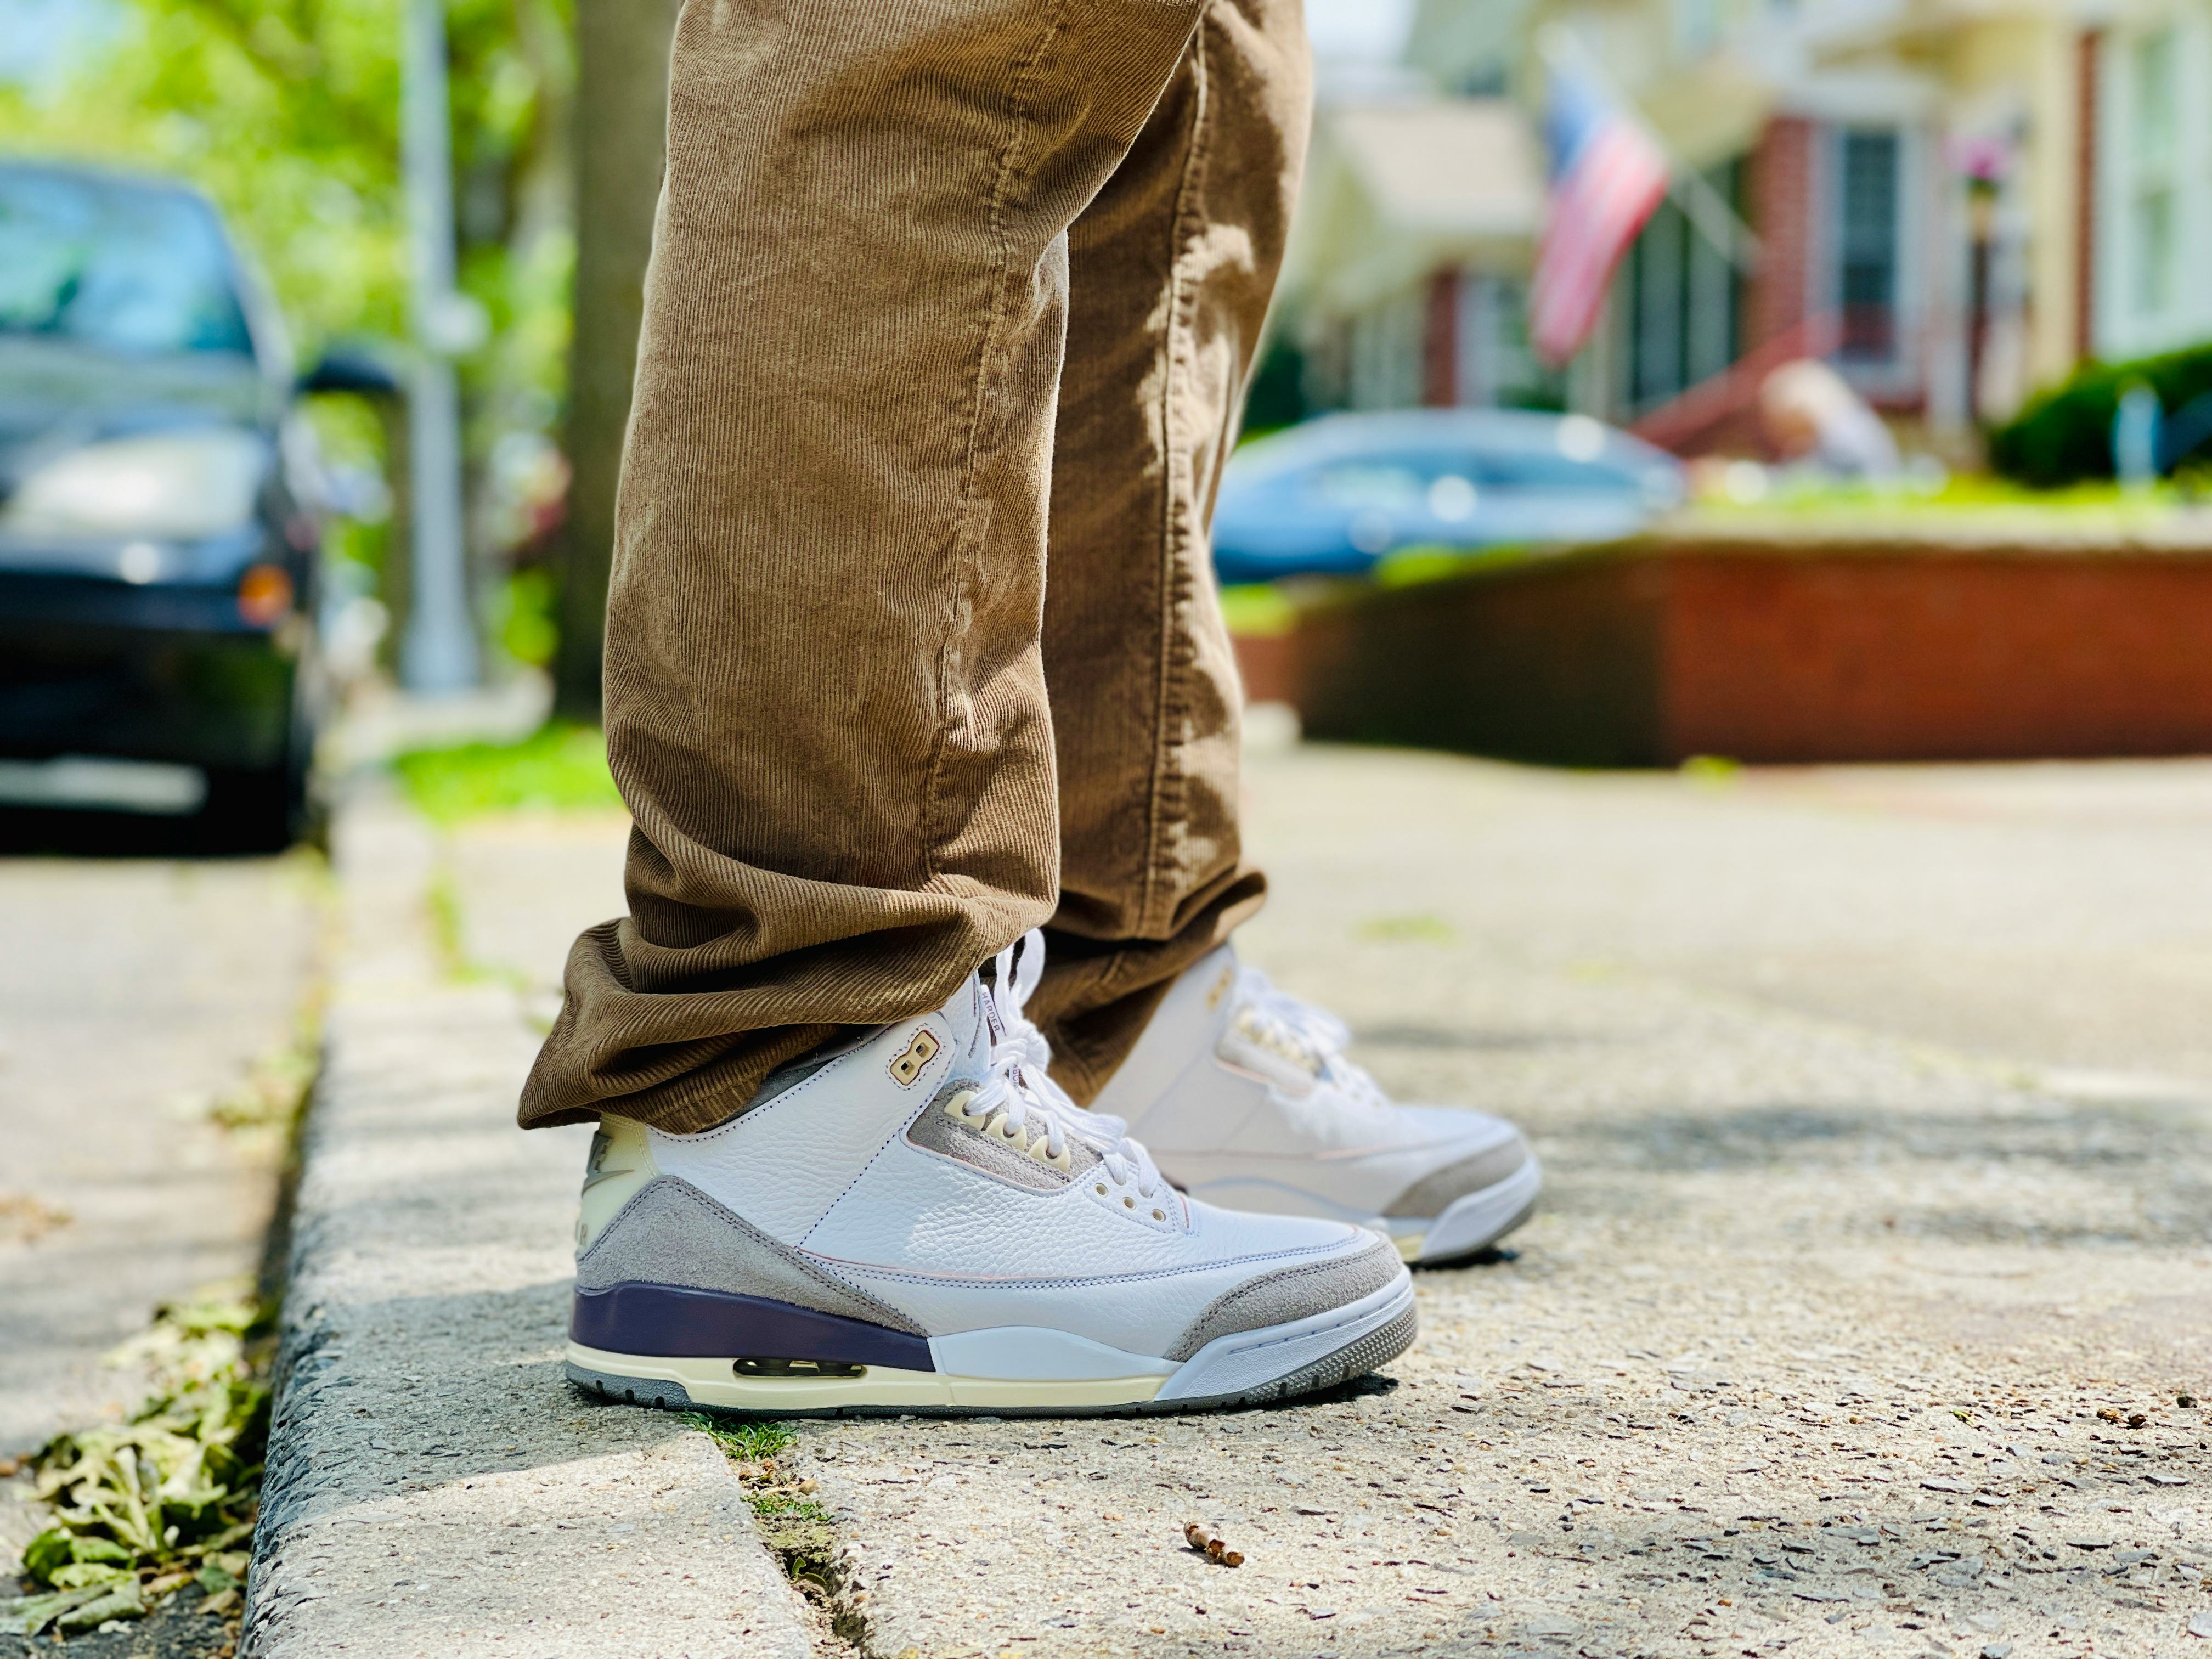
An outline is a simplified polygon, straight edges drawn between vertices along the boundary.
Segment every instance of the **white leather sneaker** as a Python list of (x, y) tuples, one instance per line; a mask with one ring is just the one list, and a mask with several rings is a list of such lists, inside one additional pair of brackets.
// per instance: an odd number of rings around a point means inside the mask
[(584, 1185), (568, 1371), (577, 1384), (634, 1403), (787, 1415), (876, 1411), (1018, 1413), (1182, 1410), (1269, 1400), (1328, 1386), (1368, 1371), (1407, 1348), (1416, 1331), (1412, 1283), (1389, 1243), (1344, 1221), (1231, 1212), (1178, 1194), (1119, 1124), (1075, 1106), (1045, 1074), (1049, 1049), (1021, 1009), (1042, 969), (1042, 940), (1035, 934), (999, 958), (992, 983), (974, 977), (945, 1006), (777, 1073), (742, 1115), (705, 1133), (674, 1135), (610, 1116), (595, 1139)]
[(1241, 966), (1225, 945), (1181, 975), (1133, 1052), (1094, 1104), (1140, 1132), (1166, 1175), (1196, 1199), (1239, 1210), (1329, 1218), (1355, 1223), (1390, 1237), (1406, 1260), (1432, 1263), (1466, 1258), (1528, 1220), (1541, 1183), (1541, 1170), (1516, 1127), (1504, 1120), (1470, 1109), (1395, 1103), (1342, 1052), (1350, 1033), (1335, 1018), (1273, 988), (1261, 973)]

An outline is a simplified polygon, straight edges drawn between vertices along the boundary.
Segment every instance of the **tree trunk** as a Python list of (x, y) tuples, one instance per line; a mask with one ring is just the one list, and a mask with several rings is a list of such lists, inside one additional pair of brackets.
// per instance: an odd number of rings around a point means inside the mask
[(605, 611), (621, 449), (631, 397), (644, 280), (664, 161), (668, 62), (678, 0), (577, 0), (578, 78), (574, 123), (577, 244), (574, 323), (567, 441), (572, 476), (560, 571), (560, 643), (555, 667), (556, 712), (567, 718), (596, 721), (600, 709)]

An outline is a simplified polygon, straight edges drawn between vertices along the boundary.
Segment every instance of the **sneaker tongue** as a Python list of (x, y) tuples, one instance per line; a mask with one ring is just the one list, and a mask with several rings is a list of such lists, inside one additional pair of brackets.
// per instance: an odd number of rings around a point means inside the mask
[(1300, 1092), (1311, 1088), (1328, 1073), (1328, 1058), (1279, 1020), (1249, 1003), (1235, 1011), (1218, 1047), (1223, 1058)]
[(994, 1046), (1006, 1041), (1007, 1032), (998, 1006), (998, 991), (994, 984), (985, 982), (981, 985), (981, 999), (986, 1028), (991, 1042)]

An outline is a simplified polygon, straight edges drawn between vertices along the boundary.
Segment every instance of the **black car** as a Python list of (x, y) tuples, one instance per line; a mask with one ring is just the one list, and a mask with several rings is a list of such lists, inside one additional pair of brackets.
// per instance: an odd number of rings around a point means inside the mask
[[(0, 757), (21, 762), (83, 756), (182, 763), (204, 775), (200, 819), (234, 844), (283, 845), (301, 828), (323, 693), (314, 624), (320, 538), (311, 448), (292, 406), (298, 391), (277, 319), (246, 276), (211, 204), (187, 188), (73, 167), (0, 161)], [(310, 377), (305, 389), (374, 390), (337, 365)]]

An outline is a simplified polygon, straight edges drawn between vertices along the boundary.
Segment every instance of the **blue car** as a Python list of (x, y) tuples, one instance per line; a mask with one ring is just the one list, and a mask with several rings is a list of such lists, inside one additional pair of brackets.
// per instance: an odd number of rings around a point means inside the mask
[(1662, 451), (1587, 416), (1481, 408), (1334, 414), (1256, 441), (1239, 450), (1225, 471), (1212, 531), (1217, 572), (1225, 585), (1304, 574), (1360, 574), (1395, 550), (1416, 547), (1464, 548), (1604, 541), (1632, 533), (1685, 498), (1681, 465)]

